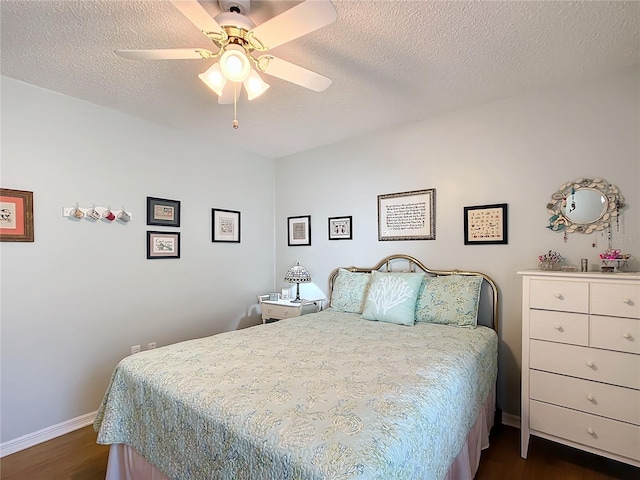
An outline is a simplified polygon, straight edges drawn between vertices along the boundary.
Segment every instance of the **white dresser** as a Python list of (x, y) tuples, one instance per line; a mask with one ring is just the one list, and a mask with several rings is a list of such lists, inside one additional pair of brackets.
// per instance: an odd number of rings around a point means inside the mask
[(640, 466), (640, 273), (576, 273), (532, 270), (519, 272), (523, 279), (521, 456), (526, 459), (530, 435), (535, 435), (633, 465)]

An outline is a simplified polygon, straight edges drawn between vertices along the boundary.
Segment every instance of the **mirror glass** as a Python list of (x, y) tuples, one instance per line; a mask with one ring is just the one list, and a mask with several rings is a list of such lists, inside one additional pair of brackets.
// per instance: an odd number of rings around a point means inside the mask
[(586, 233), (603, 230), (610, 226), (612, 219), (618, 216), (620, 210), (625, 206), (624, 199), (620, 194), (616, 186), (608, 183), (602, 179), (581, 179), (563, 184), (552, 196), (551, 202), (546, 205), (550, 216), (548, 228), (555, 231)]
[(590, 188), (584, 188), (571, 193), (566, 197), (561, 208), (564, 215), (571, 221), (578, 224), (588, 224), (599, 220), (606, 212), (608, 202), (606, 196), (598, 190)]

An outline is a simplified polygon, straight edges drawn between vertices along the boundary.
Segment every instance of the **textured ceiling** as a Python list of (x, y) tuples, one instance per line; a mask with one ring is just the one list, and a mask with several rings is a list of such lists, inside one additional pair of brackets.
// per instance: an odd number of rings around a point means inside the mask
[[(250, 103), (243, 97), (238, 106), (239, 130), (232, 130), (233, 105), (218, 105), (216, 96), (196, 77), (211, 65), (212, 60), (141, 61), (123, 59), (112, 53), (117, 49), (192, 47), (211, 48), (211, 42), (167, 1), (47, 1), (1, 0), (1, 74), (9, 77), (153, 121), (202, 134), (213, 142), (234, 146), (274, 159), (390, 126), (426, 118), (436, 114), (496, 100), (578, 78), (600, 74), (640, 62), (640, 2), (451, 1), (333, 1), (339, 15), (336, 23), (269, 51), (274, 55), (332, 78), (334, 84), (321, 94), (278, 79), (265, 76), (272, 88)], [(253, 1), (249, 16), (257, 25), (299, 3), (287, 1)], [(220, 10), (216, 1), (201, 0), (201, 4), (215, 16)]]

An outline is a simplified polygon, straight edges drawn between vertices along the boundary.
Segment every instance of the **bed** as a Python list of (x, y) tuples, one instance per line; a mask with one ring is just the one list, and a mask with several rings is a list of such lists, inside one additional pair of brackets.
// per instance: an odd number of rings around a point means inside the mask
[(402, 479), (471, 480), (478, 467), (481, 448), (486, 448), (495, 410), (495, 386), (497, 374), (498, 290), (491, 278), (478, 272), (432, 270), (408, 255), (392, 255), (370, 268), (351, 267), (334, 269), (329, 280), (329, 308), (316, 313), (175, 344), (127, 357), (116, 366), (94, 424), (98, 443), (111, 445), (106, 479), (111, 480), (220, 479), (229, 480)]

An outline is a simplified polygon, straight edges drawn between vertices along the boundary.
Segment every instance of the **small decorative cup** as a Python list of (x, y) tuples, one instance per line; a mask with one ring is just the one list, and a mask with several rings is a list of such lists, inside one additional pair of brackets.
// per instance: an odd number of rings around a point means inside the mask
[(70, 212), (70, 216), (80, 219), (84, 217), (84, 213), (80, 210), (80, 208), (76, 206)]
[(122, 211), (118, 213), (117, 218), (123, 222), (127, 222), (130, 221), (131, 217), (126, 211), (122, 210)]
[(109, 208), (103, 212), (103, 218), (109, 221), (113, 221), (116, 217), (114, 213), (112, 212), (110, 208)]
[(92, 207), (92, 208), (88, 210), (86, 214), (87, 218), (92, 218), (92, 219), (96, 220), (100, 218), (100, 214), (96, 211), (95, 207)]

